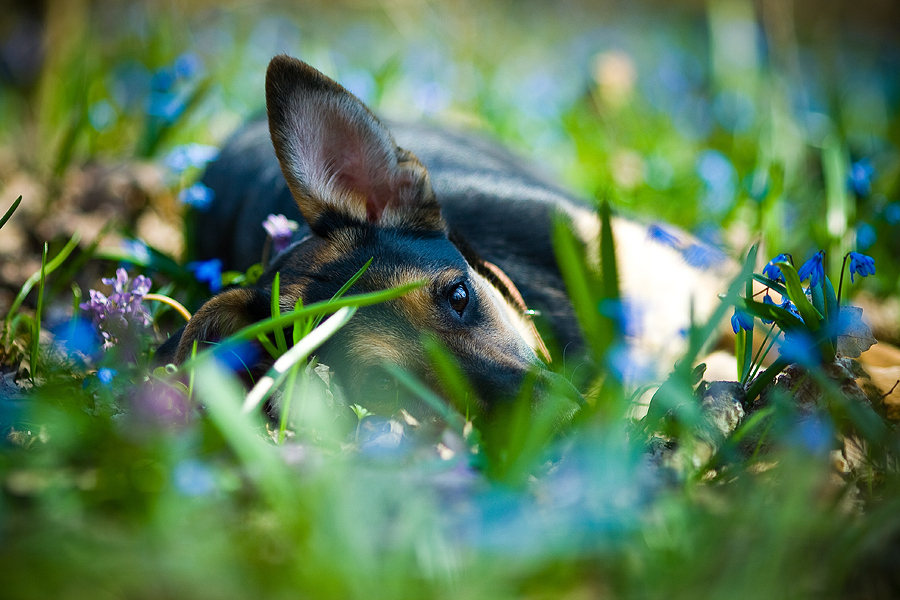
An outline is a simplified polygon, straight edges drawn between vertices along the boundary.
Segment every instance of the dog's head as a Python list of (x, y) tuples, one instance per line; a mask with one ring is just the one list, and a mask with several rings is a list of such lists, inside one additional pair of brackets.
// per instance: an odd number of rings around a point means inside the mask
[(220, 339), (270, 314), (271, 284), (275, 273), (279, 271), (281, 311), (291, 311), (299, 297), (305, 305), (331, 298), (371, 257), (372, 263), (348, 294), (381, 290), (420, 280), (424, 285), (393, 301), (361, 309), (346, 326), (319, 351), (320, 359), (334, 368), (348, 394), (372, 405), (397, 397), (393, 382), (383, 369), (387, 362), (418, 375), (431, 385), (439, 388), (422, 341), (430, 335), (450, 351), (484, 401), (513, 397), (529, 371), (542, 368), (533, 348), (538, 343), (526, 318), (485, 264), (466, 257), (450, 238), (425, 168), (411, 153), (398, 148), (389, 132), (355, 96), (310, 66), (288, 56), (278, 56), (269, 65), (266, 83), (267, 110), (272, 141), (284, 175), (312, 235), (280, 255), (270, 266), (257, 287), (226, 290), (208, 301), (189, 322), (179, 344), (176, 360), (184, 361), (194, 342)]

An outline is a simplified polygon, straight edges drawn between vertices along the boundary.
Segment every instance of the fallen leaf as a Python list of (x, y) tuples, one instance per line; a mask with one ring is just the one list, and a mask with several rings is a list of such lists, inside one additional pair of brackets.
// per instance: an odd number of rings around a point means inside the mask
[(868, 349), (877, 342), (868, 326), (862, 319), (862, 309), (858, 307), (846, 306), (841, 308), (839, 320), (839, 332), (837, 338), (837, 346), (836, 351), (839, 355), (850, 358), (858, 358), (860, 354)]

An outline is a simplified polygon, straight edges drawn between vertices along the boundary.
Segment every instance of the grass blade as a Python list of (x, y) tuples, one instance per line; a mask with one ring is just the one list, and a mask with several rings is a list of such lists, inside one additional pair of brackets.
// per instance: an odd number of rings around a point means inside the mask
[(12, 215), (18, 207), (22, 200), (22, 196), (20, 195), (7, 211), (1, 219), (0, 217), (0, 228), (2, 228), (11, 217)]
[(270, 369), (249, 392), (241, 410), (246, 414), (258, 406), (284, 381), (290, 368), (301, 361), (305, 360), (309, 355), (347, 323), (358, 308), (349, 306), (342, 308), (329, 318), (280, 357)]

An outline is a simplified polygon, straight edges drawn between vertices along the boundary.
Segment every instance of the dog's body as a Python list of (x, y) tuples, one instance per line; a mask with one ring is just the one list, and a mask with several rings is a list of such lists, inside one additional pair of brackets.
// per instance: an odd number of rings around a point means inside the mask
[[(552, 239), (553, 216), (560, 215), (569, 222), (591, 256), (598, 256), (599, 219), (587, 204), (578, 201), (501, 148), (474, 137), (425, 126), (382, 125), (354, 96), (310, 67), (289, 57), (276, 57), (267, 76), (268, 121), (250, 122), (227, 143), (219, 159), (209, 167), (203, 181), (216, 192), (212, 210), (197, 215), (196, 257), (200, 259), (221, 258), (227, 268), (243, 269), (260, 260), (267, 237), (261, 225), (267, 215), (281, 213), (301, 224), (293, 245), (271, 262), (256, 288), (227, 290), (201, 307), (181, 337), (175, 359), (183, 360), (193, 340), (215, 340), (269, 314), (269, 291), (275, 272), (281, 272), (282, 310), (290, 310), (299, 296), (306, 304), (327, 299), (371, 257), (376, 260), (352, 291), (371, 291), (423, 278), (428, 284), (404, 298), (364, 309), (321, 352), (322, 359), (338, 369), (350, 391), (367, 397), (373, 370), (386, 361), (414, 371), (432, 385), (437, 385), (421, 347), (422, 334), (438, 338), (452, 353), (484, 401), (514, 395), (526, 372), (543, 367), (533, 350), (542, 344), (524, 312), (523, 304), (537, 312), (561, 360), (578, 358), (585, 344), (556, 261)], [(687, 265), (684, 251), (696, 243), (675, 230), (653, 239), (646, 228), (621, 218), (613, 221), (622, 291), (637, 317), (630, 341), (642, 356), (655, 358), (665, 370), (684, 347), (682, 336), (693, 304), (695, 317), (701, 318), (713, 309), (731, 263), (723, 259), (707, 271)]]

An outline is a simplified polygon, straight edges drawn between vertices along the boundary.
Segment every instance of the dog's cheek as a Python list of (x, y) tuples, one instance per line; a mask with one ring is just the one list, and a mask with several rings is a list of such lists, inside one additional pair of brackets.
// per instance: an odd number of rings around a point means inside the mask
[(271, 311), (268, 292), (255, 288), (239, 288), (222, 292), (205, 303), (190, 320), (181, 337), (175, 359), (176, 363), (181, 364), (190, 356), (194, 343), (217, 342), (228, 337), (243, 328), (268, 316)]

